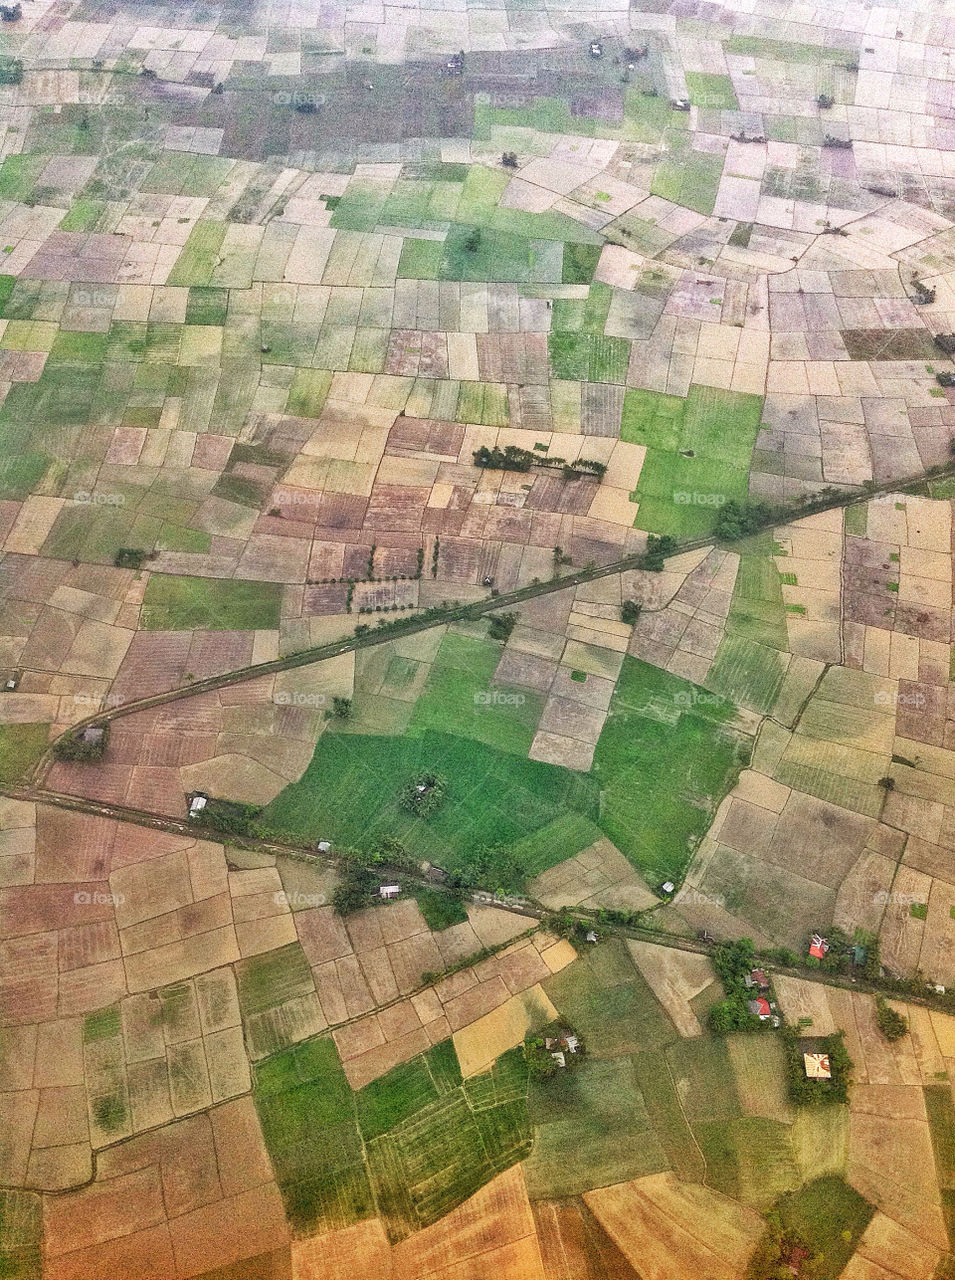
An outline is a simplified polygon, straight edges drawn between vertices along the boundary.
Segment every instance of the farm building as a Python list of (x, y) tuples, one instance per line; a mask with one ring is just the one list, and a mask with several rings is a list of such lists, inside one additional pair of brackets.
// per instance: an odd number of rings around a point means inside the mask
[(820, 1053), (806, 1053), (803, 1055), (804, 1061), (804, 1067), (807, 1078), (817, 1080), (831, 1080), (831, 1071), (829, 1055)]
[(197, 793), (189, 797), (189, 803), (188, 814), (189, 818), (193, 818), (205, 808), (208, 802), (208, 797), (201, 793)]
[(384, 900), (388, 900), (396, 898), (400, 892), (400, 884), (391, 884), (389, 885), (383, 885), (379, 886), (379, 897)]

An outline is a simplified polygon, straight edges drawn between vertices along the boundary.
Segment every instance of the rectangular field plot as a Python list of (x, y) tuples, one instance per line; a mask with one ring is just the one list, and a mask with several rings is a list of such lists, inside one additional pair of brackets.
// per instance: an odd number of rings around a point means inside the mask
[(146, 630), (266, 630), (279, 628), (282, 588), (278, 584), (170, 576), (153, 574), (150, 578), (143, 601), (142, 628)]

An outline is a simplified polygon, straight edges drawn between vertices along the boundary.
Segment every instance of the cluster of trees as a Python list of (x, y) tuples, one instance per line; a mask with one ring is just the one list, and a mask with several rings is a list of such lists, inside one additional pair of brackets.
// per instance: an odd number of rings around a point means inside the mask
[(506, 642), (518, 621), (519, 615), (515, 612), (505, 612), (490, 615), (489, 638), (499, 641)]
[(641, 562), (641, 568), (655, 572), (661, 572), (665, 566), (665, 560), (677, 550), (677, 539), (669, 534), (659, 535), (649, 534), (647, 541), (647, 547)]
[(94, 762), (102, 759), (109, 739), (110, 725), (108, 721), (94, 726), (87, 726), (88, 729), (98, 728), (102, 733), (87, 740), (80, 736), (83, 730), (67, 733), (56, 741), (53, 747), (53, 756), (58, 761), (81, 762)]
[(417, 816), (426, 816), (439, 808), (445, 799), (447, 787), (446, 780), (434, 771), (426, 771), (408, 780), (401, 792), (399, 798), (400, 805)]
[(561, 457), (551, 457), (508, 444), (505, 448), (482, 446), (472, 454), (475, 465), (487, 469), (511, 470), (525, 473), (535, 466), (552, 469), (559, 468), (565, 479), (579, 478), (586, 473), (602, 479), (606, 472), (606, 464), (593, 459), (578, 459), (571, 463)]
[(758, 531), (772, 520), (774, 513), (770, 504), (757, 500), (744, 502), (733, 499), (725, 503), (719, 510), (714, 530), (716, 537), (726, 541), (736, 541)]
[(457, 888), (474, 888), (495, 886), (493, 891), (502, 896), (522, 893), (525, 886), (525, 874), (520, 864), (505, 846), (494, 844), (480, 847), (471, 853), (467, 869), (452, 875), (450, 879), (451, 886)]
[(345, 916), (371, 905), (376, 895), (378, 884), (378, 877), (372, 870), (358, 862), (347, 863), (332, 896), (332, 905), (338, 915)]
[(786, 1062), (789, 1099), (797, 1106), (829, 1105), (847, 1102), (853, 1065), (845, 1046), (843, 1032), (839, 1031), (814, 1042), (813, 1050), (828, 1055), (832, 1079), (811, 1079), (806, 1076), (804, 1061), (805, 1044), (798, 1027), (783, 1026), (782, 1033)]
[(621, 606), (621, 620), (626, 624), (632, 625), (636, 623), (642, 611), (642, 604), (635, 600), (631, 599), (623, 602)]
[(114, 557), (114, 565), (118, 567), (139, 570), (147, 557), (147, 551), (140, 549), (123, 547), (118, 549)]
[[(812, 931), (826, 938), (830, 948), (822, 959), (804, 955), (804, 962), (807, 967), (833, 973), (848, 974), (853, 968), (853, 948), (860, 947), (865, 951), (865, 960), (858, 969), (866, 980), (878, 980), (881, 972), (881, 961), (878, 937), (872, 933), (858, 928), (851, 937), (839, 926), (831, 925)], [(807, 938), (806, 951), (810, 944)]]
[[(523, 1043), (523, 1053), (530, 1080), (540, 1082), (551, 1079), (561, 1072), (575, 1067), (584, 1059), (586, 1051), (584, 1043), (580, 1036), (567, 1025), (554, 1023), (545, 1028), (541, 1032), (528, 1035)], [(555, 1049), (564, 1051), (565, 1066), (562, 1068), (553, 1056)], [(574, 1051), (570, 1052), (566, 1047), (568, 1038), (572, 1036), (578, 1040)], [(550, 1050), (547, 1046), (547, 1039), (557, 1042)]]
[(195, 813), (191, 820), (194, 826), (239, 837), (253, 837), (261, 834), (256, 822), (261, 812), (261, 807), (249, 804), (210, 797), (204, 808)]
[(734, 941), (721, 942), (714, 949), (712, 956), (713, 966), (724, 988), (725, 998), (710, 1009), (708, 1017), (710, 1028), (715, 1034), (724, 1035), (734, 1031), (752, 1031), (768, 1025), (748, 1011), (747, 1002), (753, 998), (753, 991), (745, 985), (745, 979), (756, 964), (755, 946), (751, 938), (741, 938)]
[(768, 1214), (770, 1226), (758, 1244), (747, 1265), (746, 1280), (792, 1280), (796, 1276), (802, 1280), (821, 1280), (826, 1273), (824, 1269), (825, 1261), (795, 1231), (783, 1229), (773, 1214)]

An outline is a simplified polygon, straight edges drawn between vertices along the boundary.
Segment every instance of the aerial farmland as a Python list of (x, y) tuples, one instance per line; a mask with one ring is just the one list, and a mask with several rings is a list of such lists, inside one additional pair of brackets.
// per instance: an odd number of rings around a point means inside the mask
[(0, 5), (0, 1277), (53, 1280), (955, 1280), (955, 13), (946, 1), (652, 0), (443, 0), (434, 6), (250, 0), (24, 0)]

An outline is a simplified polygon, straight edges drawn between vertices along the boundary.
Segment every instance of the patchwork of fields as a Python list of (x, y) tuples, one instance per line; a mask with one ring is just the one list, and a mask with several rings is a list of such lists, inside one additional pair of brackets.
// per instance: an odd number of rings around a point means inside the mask
[[(955, 96), (949, 59), (955, 25), (944, 4), (632, 1), (566, 9), (534, 0), (432, 6), (27, 0), (0, 9), (0, 1276), (45, 1280), (753, 1280), (950, 1280), (955, 1273), (955, 1021), (942, 1010), (955, 983), (955, 744), (952, 477), (955, 419)], [(813, 1052), (839, 1031), (854, 1067), (846, 1101), (805, 1090), (791, 1028)], [(753, 938), (770, 975), (766, 1023), (745, 1012), (751, 994), (701, 939)], [(863, 983), (831, 978), (842, 967), (926, 1000), (880, 1006)], [(797, 968), (817, 931), (835, 941), (819, 972)], [(550, 913), (586, 912), (583, 930)]]

